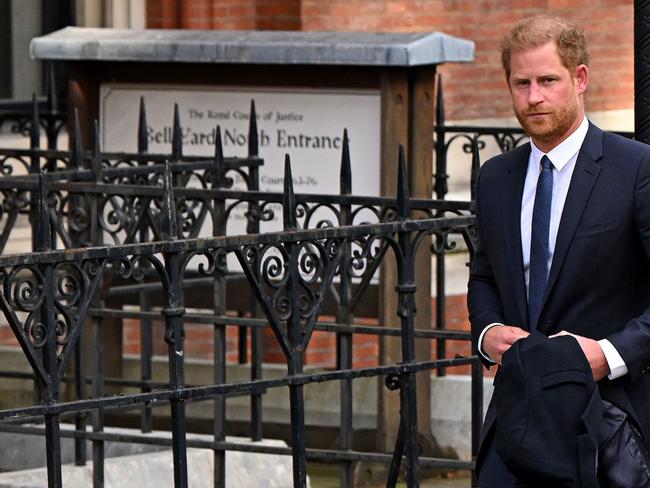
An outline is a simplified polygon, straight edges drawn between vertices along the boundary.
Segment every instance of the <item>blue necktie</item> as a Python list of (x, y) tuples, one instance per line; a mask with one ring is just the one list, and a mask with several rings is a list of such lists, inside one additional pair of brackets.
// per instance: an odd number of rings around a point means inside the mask
[(529, 331), (535, 330), (540, 314), (548, 277), (549, 243), (549, 234), (553, 180), (553, 166), (549, 158), (545, 154), (541, 160), (542, 169), (538, 178), (532, 218), (528, 300)]

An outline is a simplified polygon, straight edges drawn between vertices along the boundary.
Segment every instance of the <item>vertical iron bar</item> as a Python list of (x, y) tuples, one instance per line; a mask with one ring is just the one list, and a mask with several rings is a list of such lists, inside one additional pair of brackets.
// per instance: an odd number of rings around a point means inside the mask
[(472, 157), (471, 164), (470, 187), (470, 198), (473, 202), (476, 198), (476, 186), (478, 179), (478, 175), (480, 168), (480, 162), (479, 139), (479, 134), (477, 133), (472, 139)]
[[(226, 382), (226, 326), (216, 322), (213, 326), (213, 379), (215, 384), (222, 384)], [(222, 316), (226, 314), (226, 295), (227, 291), (225, 275), (218, 266), (215, 265), (213, 285), (213, 303), (215, 316)], [(226, 403), (225, 394), (214, 397), (213, 406), (213, 435), (215, 441), (225, 441)], [(225, 166), (220, 127), (217, 125), (215, 143), (215, 158), (213, 172), (213, 188), (225, 188)], [(226, 234), (225, 200), (216, 196), (213, 201), (214, 210), (212, 216), (213, 235), (218, 236)], [(214, 473), (214, 488), (225, 488), (225, 480), (226, 462), (225, 451), (221, 449), (215, 449), (213, 453)]]
[[(287, 297), (291, 304), (291, 311), (287, 321), (287, 332), (290, 349), (290, 354), (287, 360), (288, 374), (292, 376), (303, 374), (302, 328), (300, 316), (299, 264), (299, 250), (295, 242), (286, 243), (287, 269), (288, 276), (287, 287)], [(304, 397), (302, 385), (290, 384), (290, 397), (291, 439), (293, 464), (293, 479), (295, 488), (306, 488), (306, 458), (304, 424)], [(296, 202), (293, 190), (293, 183), (289, 156), (288, 153), (285, 158), (283, 209), (283, 222), (285, 231), (297, 229)]]
[[(446, 271), (445, 259), (446, 255), (445, 250), (445, 245), (435, 246), (436, 252), (436, 323), (436, 329), (443, 330), (446, 328), (446, 281), (445, 277)], [(436, 359), (443, 359), (446, 355), (446, 341), (443, 337), (436, 339)], [(441, 377), (446, 376), (446, 368), (440, 367), (437, 371), (437, 375)]]
[[(350, 270), (350, 262), (351, 250), (349, 241), (345, 241), (341, 250), (343, 257), (340, 265), (339, 308), (337, 314), (337, 322), (352, 325), (354, 319), (350, 309), (350, 304), (352, 297), (352, 286)], [(353, 383), (351, 378), (341, 379), (339, 387), (340, 395), (340, 450), (352, 450), (353, 416)], [(353, 336), (350, 332), (336, 333), (337, 369), (353, 369)], [(343, 138), (340, 175), (340, 195), (350, 195), (352, 191), (352, 181), (348, 134), (345, 128)], [(350, 461), (340, 461), (340, 486), (344, 488), (352, 488), (354, 463)], [(339, 225), (344, 226), (352, 225), (351, 205), (343, 203), (340, 207), (340, 220)]]
[[(183, 317), (184, 313), (182, 293), (182, 255), (180, 251), (164, 252), (165, 269), (168, 281), (168, 285), (164, 291), (164, 299), (165, 307), (162, 312), (165, 318), (165, 341), (168, 346), (169, 378), (169, 387), (174, 390), (184, 389), (184, 336)], [(183, 488), (188, 487), (185, 403), (182, 399), (170, 399), (172, 430), (172, 444), (175, 488)], [(161, 228), (161, 236), (163, 240), (174, 240), (178, 238), (175, 203), (169, 161), (166, 161), (163, 182), (163, 206)]]
[[(92, 382), (92, 390), (93, 398), (101, 398), (104, 394), (104, 373), (103, 369), (104, 345), (102, 338), (103, 321), (102, 318), (95, 318), (92, 323), (93, 339), (93, 366), (94, 372)], [(93, 473), (93, 488), (103, 488), (104, 484), (104, 450), (105, 446), (103, 440), (100, 439), (92, 441)], [(104, 427), (104, 413), (102, 407), (92, 411), (92, 422), (93, 432), (102, 432)], [(104, 301), (100, 299), (98, 306), (104, 308)]]
[[(180, 268), (180, 254), (176, 252), (165, 254), (165, 266), (168, 271), (170, 279), (169, 289), (166, 294), (166, 308), (162, 311), (165, 318), (165, 341), (168, 346), (170, 388), (177, 390), (184, 388), (184, 366), (183, 362), (184, 348), (184, 332), (182, 319), (184, 312), (181, 295), (182, 291), (179, 274)], [(172, 428), (172, 443), (174, 474), (174, 487), (179, 488), (184, 488), (188, 486), (188, 480), (186, 450), (186, 418), (184, 401), (179, 399), (170, 399)]]
[(648, 81), (650, 78), (650, 63), (649, 59), (650, 53), (650, 0), (635, 0), (634, 5), (634, 68), (635, 90), (635, 138), (640, 141), (646, 143), (650, 143), (650, 110), (648, 107), (648, 101), (650, 98), (650, 85)]
[(245, 327), (238, 327), (238, 364), (246, 364), (248, 356), (248, 329)]
[[(75, 361), (75, 393), (77, 399), (82, 400), (86, 397), (85, 379), (86, 377), (84, 360), (85, 342), (85, 335), (82, 327), (78, 337), (77, 343), (74, 345), (75, 349), (74, 353)], [(85, 438), (78, 436), (74, 436), (75, 461), (75, 465), (83, 467), (86, 463), (86, 442)], [(86, 428), (86, 413), (77, 413), (75, 416), (75, 430), (78, 432), (85, 432)]]
[(404, 451), (404, 439), (405, 421), (403, 420), (402, 409), (400, 409), (400, 422), (394, 448), (388, 475), (387, 480), (386, 488), (395, 488), (398, 480), (401, 461)]
[[(40, 149), (40, 132), (38, 107), (35, 94), (32, 99), (31, 119), (30, 146), (32, 150), (30, 161), (30, 174), (38, 175), (40, 171), (40, 159), (36, 154), (36, 150)], [(32, 191), (30, 200), (31, 204), (30, 209), (30, 217), (32, 241), (32, 250), (36, 250), (38, 246), (37, 237), (38, 205), (38, 197), (36, 193)]]
[[(213, 350), (214, 384), (226, 384), (226, 355), (227, 349), (226, 326), (222, 324), (214, 324), (213, 343)], [(226, 398), (224, 394), (215, 397), (213, 405), (213, 435), (215, 441), (223, 441), (227, 438), (225, 432), (226, 414)], [(215, 274), (213, 288), (215, 315), (225, 315), (226, 284), (225, 275), (216, 269)], [(222, 449), (214, 449), (214, 488), (226, 488), (226, 452)]]
[[(140, 357), (141, 367), (140, 376), (142, 381), (141, 392), (146, 393), (151, 392), (152, 388), (149, 384), (153, 377), (153, 340), (152, 321), (149, 319), (140, 319)], [(153, 410), (150, 402), (145, 402), (142, 407), (140, 421), (140, 428), (143, 433), (148, 433), (153, 431)], [(142, 311), (150, 311), (152, 306), (150, 294), (146, 291), (141, 291), (139, 294), (140, 307)], [(146, 242), (143, 237), (141, 233), (141, 242)]]
[[(442, 76), (438, 73), (437, 93), (436, 100), (435, 152), (436, 156), (435, 189), (437, 199), (443, 200), (448, 192), (447, 155), (445, 116)], [(436, 306), (435, 323), (436, 329), (445, 329), (446, 304), (445, 299), (446, 294), (445, 283), (445, 253), (444, 246), (436, 246)], [(446, 357), (446, 340), (439, 337), (436, 341), (436, 360)], [(446, 376), (446, 368), (439, 368), (437, 372), (438, 376)], [(437, 212), (435, 217), (444, 217)]]
[[(82, 326), (75, 348), (75, 387), (76, 397), (81, 400), (86, 398), (86, 367), (85, 358), (86, 344), (84, 330)], [(93, 126), (93, 139), (91, 171), (93, 172), (96, 182), (101, 181), (101, 171), (100, 138), (98, 121), (95, 118)], [(88, 239), (91, 244), (98, 245), (101, 238), (97, 221), (98, 217), (98, 195), (92, 195), (89, 211), (89, 220)], [(87, 456), (86, 441), (84, 437), (75, 436), (74, 440), (75, 450), (75, 465), (82, 466), (86, 464)], [(75, 430), (78, 432), (85, 432), (88, 417), (88, 413), (77, 413), (75, 416)], [(81, 152), (80, 147), (76, 151)], [(75, 123), (78, 124), (77, 116)], [(79, 136), (80, 132), (75, 132)]]
[[(58, 373), (57, 332), (54, 297), (49, 291), (57, 289), (55, 284), (52, 264), (40, 264), (41, 277), (43, 276), (42, 301), (40, 309), (40, 326), (43, 326), (46, 334), (45, 343), (42, 348), (43, 365), (47, 375), (47, 384), (41, 386), (41, 402), (46, 405), (58, 402), (59, 396)], [(62, 487), (60, 433), (58, 414), (45, 414), (44, 419), (46, 434), (46, 459), (47, 465), (48, 487), (53, 488)], [(52, 250), (52, 245), (47, 198), (47, 192), (42, 171), (38, 177), (37, 252)]]
[[(397, 314), (400, 318), (401, 328), (402, 362), (411, 363), (415, 361), (415, 343), (414, 316), (416, 312), (415, 301), (416, 284), (414, 279), (415, 253), (411, 236), (406, 232), (398, 232), (399, 251), (397, 258), (397, 267), (398, 283), (396, 289), (398, 293), (398, 307)], [(407, 484), (409, 488), (419, 488), (419, 469), (418, 458), (416, 381), (415, 374), (410, 373), (400, 380), (400, 423), (404, 425), (404, 444)], [(397, 199), (396, 205), (399, 219), (409, 219), (411, 206), (405, 164), (403, 148), (400, 144), (399, 153)]]
[[(144, 394), (153, 390), (148, 383), (153, 379), (153, 368), (152, 364), (153, 358), (153, 325), (151, 319), (140, 319), (140, 376), (143, 383), (141, 389)], [(137, 150), (139, 157), (147, 154), (148, 148), (146, 109), (144, 98), (140, 96), (139, 107), (139, 112), (137, 134)], [(147, 433), (153, 431), (153, 410), (150, 402), (145, 402), (141, 410), (140, 427), (142, 432)], [(139, 300), (141, 311), (150, 311), (152, 306), (150, 294), (144, 290), (139, 293)], [(144, 222), (138, 232), (139, 242), (148, 242), (150, 237), (148, 226)], [(139, 163), (141, 165), (147, 165), (146, 161), (142, 159)]]
[[(93, 375), (91, 382), (92, 398), (101, 398), (104, 394), (104, 374), (103, 370), (104, 344), (102, 340), (102, 318), (92, 318), (91, 323), (91, 337), (92, 351), (91, 358)], [(104, 488), (104, 441), (99, 439), (92, 441), (93, 488)], [(99, 125), (96, 118), (94, 124), (92, 160), (91, 169), (95, 183), (100, 183), (102, 179), (102, 164)], [(90, 241), (93, 245), (100, 246), (103, 242), (103, 236), (99, 219), (99, 203), (100, 195), (94, 195), (91, 201), (91, 218)], [(103, 408), (99, 407), (91, 412), (91, 422), (93, 432), (102, 432), (104, 427), (104, 415)], [(98, 298), (95, 305), (99, 308), (104, 308), (104, 299)]]
[[(471, 457), (475, 462), (478, 450), (483, 421), (483, 367), (481, 362), (477, 358), (472, 362), (471, 369), (471, 411), (472, 409), (471, 426), (472, 431), (471, 438)], [(477, 487), (476, 471), (472, 470), (472, 487)]]
[[(263, 329), (256, 327), (251, 330), (251, 380), (255, 381), (263, 377), (262, 365), (264, 352), (263, 347)], [(258, 442), (263, 438), (262, 417), (262, 393), (256, 392), (250, 395), (251, 409), (251, 439)], [(248, 139), (248, 159), (256, 158), (259, 154), (259, 142), (256, 111), (254, 100), (251, 100)], [(259, 203), (254, 201), (249, 204), (249, 215), (247, 223), (247, 234), (258, 234), (260, 230), (259, 209)], [(252, 164), (248, 167), (249, 173), (250, 191), (259, 191), (259, 168), (256, 164)], [(260, 305), (252, 292), (249, 300), (251, 313), (254, 318), (261, 317), (262, 313)]]
[[(40, 138), (39, 113), (35, 95), (34, 94), (32, 101), (31, 121), (30, 144), (32, 150), (29, 173), (37, 176), (41, 173), (40, 164), (40, 158), (35, 154), (35, 150), (40, 149)], [(29, 216), (31, 228), (31, 237), (32, 243), (31, 250), (35, 251), (39, 249), (39, 243), (38, 239), (39, 231), (39, 214), (40, 206), (39, 189), (41, 194), (43, 192), (39, 185), (38, 191), (32, 191), (30, 195), (30, 209)], [(34, 402), (37, 403), (41, 397), (41, 383), (35, 381), (33, 384), (33, 394)]]

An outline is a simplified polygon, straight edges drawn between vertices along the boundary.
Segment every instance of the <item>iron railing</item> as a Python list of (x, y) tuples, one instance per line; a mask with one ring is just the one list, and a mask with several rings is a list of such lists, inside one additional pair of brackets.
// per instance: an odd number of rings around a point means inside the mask
[(11, 133), (30, 137), (32, 133), (31, 126), (34, 122), (33, 115), (33, 106), (37, 107), (39, 116), (35, 119), (44, 132), (48, 149), (56, 149), (58, 141), (67, 123), (67, 112), (61, 109), (61, 104), (57, 96), (57, 89), (55, 81), (54, 66), (51, 62), (46, 67), (46, 93), (44, 97), (33, 96), (31, 101), (26, 100), (0, 99), (0, 131), (8, 127)]
[[(35, 428), (15, 424), (41, 418), (47, 443), (48, 480), (52, 486), (61, 486), (60, 420), (75, 419), (74, 439), (92, 441), (95, 486), (103, 486), (103, 446), (106, 439), (168, 445), (167, 439), (104, 433), (104, 413), (119, 409), (142, 409), (144, 431), (151, 429), (151, 405), (170, 404), (175, 486), (187, 486), (186, 448), (190, 446), (212, 449), (215, 454), (215, 486), (225, 486), (225, 450), (291, 453), (293, 460), (293, 486), (305, 486), (307, 460), (339, 462), (343, 486), (351, 486), (353, 461), (379, 461), (391, 464), (386, 486), (394, 486), (403, 462), (408, 486), (419, 486), (419, 465), (472, 470), (472, 462), (422, 457), (418, 454), (414, 373), (472, 363), (474, 375), (474, 448), (480, 427), (481, 369), (475, 357), (415, 361), (415, 340), (470, 339), (467, 332), (414, 329), (415, 251), (424, 244), (439, 253), (456, 234), (472, 249), (475, 241), (471, 203), (409, 198), (402, 154), (397, 198), (351, 196), (351, 176), (347, 135), (344, 139), (341, 166), (341, 195), (294, 195), (288, 155), (282, 194), (257, 192), (257, 170), (262, 161), (257, 156), (255, 113), (250, 118), (248, 158), (224, 158), (219, 134), (213, 158), (183, 158), (177, 110), (171, 158), (146, 154), (146, 118), (142, 104), (138, 154), (104, 154), (99, 150), (97, 129), (93, 151), (83, 152), (77, 122), (73, 134), (74, 148), (68, 152), (38, 149), (38, 123), (32, 123), (32, 149), (23, 151), (0, 151), (0, 166), (10, 169), (0, 183), (7, 218), (2, 233), (4, 247), (20, 214), (27, 214), (32, 225), (34, 253), (0, 257), (0, 306), (32, 368), (41, 401), (35, 406), (0, 411), (0, 429), (33, 433)], [(141, 381), (105, 378), (101, 359), (104, 353), (99, 334), (106, 320), (113, 317), (140, 319), (143, 324), (156, 318), (164, 320), (170, 379), (164, 385), (150, 380), (150, 344), (143, 344)], [(400, 391), (400, 427), (393, 456), (352, 450), (352, 382), (357, 377), (384, 376), (387, 387)], [(251, 438), (262, 439), (262, 395), (267, 389), (289, 387), (291, 418), (291, 448), (281, 449), (225, 441), (225, 403), (228, 395), (251, 395)], [(305, 439), (303, 388), (308, 383), (339, 380), (341, 393), (341, 437), (339, 450), (308, 449)], [(356, 324), (354, 315), (383, 259), (392, 254), (397, 261), (398, 329)], [(188, 387), (184, 373), (184, 322), (205, 323), (214, 329), (214, 384)], [(402, 337), (402, 362), (369, 368), (352, 369), (351, 341), (354, 334)], [(251, 381), (229, 384), (225, 371), (225, 325), (253, 330)], [(304, 352), (315, 329), (337, 333), (338, 363), (334, 371), (304, 373)], [(273, 381), (262, 378), (259, 330), (271, 328), (286, 358), (287, 375)], [(186, 402), (213, 401), (213, 442), (186, 440)], [(244, 281), (255, 297), (251, 318), (227, 316), (226, 292), (234, 280)], [(228, 219), (238, 207), (244, 207), (250, 235), (225, 236)], [(196, 285), (211, 288), (211, 305), (187, 312)], [(259, 233), (260, 226), (282, 209), (283, 231)], [(139, 394), (106, 396), (106, 384), (141, 387)], [(76, 399), (61, 401), (60, 390), (62, 382), (74, 380)], [(139, 308), (127, 311), (110, 303), (115, 296), (127, 296)], [(248, 190), (228, 189), (232, 170), (248, 182)], [(82, 350), (88, 347), (96, 352), (90, 374), (83, 367)], [(325, 322), (318, 319), (329, 302), (337, 312), (335, 321)], [(234, 273), (227, 264), (227, 256), (234, 256), (243, 271)], [(198, 237), (206, 221), (211, 223), (213, 237)], [(78, 442), (77, 463), (84, 462), (83, 442)], [(83, 427), (90, 413), (92, 433)], [(70, 363), (75, 365), (71, 379), (67, 378)], [(83, 347), (84, 335), (92, 340)]]

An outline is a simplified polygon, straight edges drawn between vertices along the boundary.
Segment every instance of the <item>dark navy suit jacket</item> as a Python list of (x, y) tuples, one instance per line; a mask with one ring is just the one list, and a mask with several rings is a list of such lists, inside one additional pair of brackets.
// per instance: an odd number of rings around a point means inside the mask
[[(564, 330), (598, 340), (607, 338), (621, 355), (629, 370), (628, 374), (616, 380), (601, 380), (598, 385), (602, 396), (629, 413), (643, 431), (647, 443), (650, 436), (650, 372), (650, 341), (650, 146), (604, 132), (591, 123), (578, 156), (561, 219), (546, 293), (537, 329), (548, 335)], [(472, 263), (468, 288), (468, 305), (474, 345), (487, 324), (498, 322), (527, 329), (527, 302), (521, 248), (520, 215), (522, 194), (531, 145), (526, 144), (489, 160), (482, 166), (477, 185), (476, 208), (480, 244)], [(492, 428), (497, 417), (493, 402), (486, 413), (483, 436)]]

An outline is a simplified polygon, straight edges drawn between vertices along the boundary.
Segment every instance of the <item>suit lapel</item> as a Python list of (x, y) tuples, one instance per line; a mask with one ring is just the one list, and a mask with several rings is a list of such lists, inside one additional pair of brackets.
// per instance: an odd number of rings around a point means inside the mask
[(507, 169), (507, 175), (504, 181), (502, 194), (503, 202), (503, 220), (502, 224), (505, 231), (504, 253), (508, 256), (512, 256), (510, 269), (517, 307), (520, 315), (519, 319), (522, 325), (527, 325), (527, 303), (521, 242), (521, 222), (520, 218), (523, 189), (531, 146), (527, 144), (512, 151), (509, 165)]
[(600, 166), (597, 162), (602, 156), (603, 134), (601, 130), (591, 124), (579, 153), (569, 187), (559, 226), (545, 298), (542, 310), (557, 280), (576, 230), (594, 185), (597, 180), (600, 170)]

